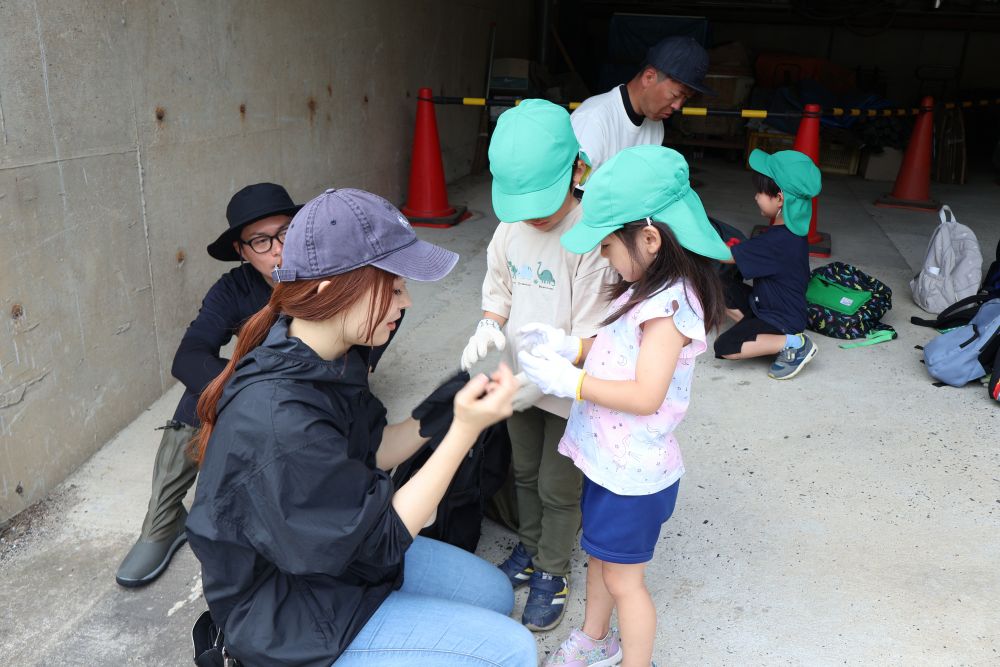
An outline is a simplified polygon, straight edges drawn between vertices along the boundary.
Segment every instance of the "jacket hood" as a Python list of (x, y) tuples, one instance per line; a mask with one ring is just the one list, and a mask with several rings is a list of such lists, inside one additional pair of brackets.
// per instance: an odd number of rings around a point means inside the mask
[(364, 389), (368, 389), (368, 369), (362, 357), (352, 347), (345, 355), (330, 361), (324, 360), (311, 348), (299, 339), (287, 335), (291, 317), (281, 315), (270, 329), (263, 343), (238, 362), (234, 374), (226, 384), (216, 410), (220, 413), (240, 391), (257, 382), (276, 380), (285, 380), (315, 382), (332, 382)]

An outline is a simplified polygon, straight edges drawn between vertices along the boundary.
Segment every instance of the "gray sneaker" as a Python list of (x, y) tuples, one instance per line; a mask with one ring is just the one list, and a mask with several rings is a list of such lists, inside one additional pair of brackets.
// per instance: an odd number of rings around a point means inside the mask
[(785, 348), (778, 353), (768, 372), (768, 376), (777, 380), (791, 379), (799, 373), (806, 364), (816, 356), (818, 349), (808, 336), (803, 335), (804, 343), (800, 348)]
[(183, 544), (187, 540), (184, 521), (178, 521), (179, 529), (170, 535), (160, 540), (152, 541), (141, 537), (130, 550), (116, 572), (116, 580), (119, 585), (130, 588), (145, 586), (153, 581), (161, 575), (168, 565), (174, 554)]

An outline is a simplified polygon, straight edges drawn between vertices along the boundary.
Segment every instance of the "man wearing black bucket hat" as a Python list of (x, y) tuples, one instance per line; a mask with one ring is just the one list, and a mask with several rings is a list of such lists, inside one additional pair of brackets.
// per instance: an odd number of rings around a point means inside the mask
[(186, 331), (173, 359), (172, 374), (184, 384), (185, 390), (172, 418), (165, 426), (154, 464), (151, 496), (139, 538), (121, 564), (116, 574), (116, 581), (125, 588), (147, 585), (164, 571), (173, 555), (186, 539), (184, 526), (187, 514), (182, 502), (197, 473), (197, 467), (187, 455), (187, 447), (195, 434), (198, 422), (195, 410), (199, 394), (224, 368), (227, 359), (220, 358), (220, 350), (237, 332), (241, 324), (266, 304), (272, 291), (271, 270), (280, 264), (285, 233), (293, 215), (299, 209), (282, 186), (270, 183), (259, 183), (245, 187), (232, 197), (226, 209), (228, 228), (206, 249), (210, 256), (221, 261), (239, 261), (241, 265), (224, 274), (208, 291), (197, 316)]
[(595, 170), (623, 149), (638, 145), (661, 145), (664, 137), (664, 121), (680, 109), (697, 92), (709, 95), (716, 94), (703, 84), (709, 62), (707, 51), (692, 37), (673, 36), (662, 39), (649, 49), (643, 67), (628, 83), (620, 85), (608, 92), (588, 98), (571, 115), (572, 124), (582, 149), (590, 160), (591, 169)]

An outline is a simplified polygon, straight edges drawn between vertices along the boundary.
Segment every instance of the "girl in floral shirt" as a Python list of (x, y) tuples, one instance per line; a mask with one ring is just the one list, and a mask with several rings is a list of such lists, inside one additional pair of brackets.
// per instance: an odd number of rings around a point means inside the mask
[[(523, 372), (547, 394), (576, 398), (558, 451), (572, 459), (584, 475), (581, 546), (589, 555), (585, 621), (548, 660), (546, 665), (649, 666), (657, 627), (655, 608), (644, 582), (645, 566), (650, 561), (663, 523), (672, 515), (684, 466), (674, 431), (689, 405), (695, 358), (706, 350), (706, 333), (724, 318), (724, 299), (713, 261), (731, 259), (731, 252), (711, 226), (699, 198), (690, 188), (687, 164), (678, 152), (659, 146), (639, 146), (622, 151), (595, 173), (583, 198), (583, 218), (560, 239), (565, 248), (579, 254), (598, 246), (621, 277), (610, 291), (612, 302), (601, 330), (593, 340), (583, 340), (541, 323), (522, 327), (523, 346), (518, 358)], [(617, 608), (621, 637), (610, 627), (611, 614)], [(582, 370), (572, 363), (579, 358), (585, 359)]]

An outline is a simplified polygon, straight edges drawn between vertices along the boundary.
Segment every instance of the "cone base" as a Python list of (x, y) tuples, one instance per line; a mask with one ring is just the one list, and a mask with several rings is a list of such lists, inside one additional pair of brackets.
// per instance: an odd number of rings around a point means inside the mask
[(880, 207), (899, 208), (917, 211), (932, 212), (939, 210), (941, 206), (940, 202), (933, 200), (908, 200), (895, 198), (890, 195), (886, 195), (874, 201), (874, 205)]
[(453, 212), (443, 215), (422, 215), (418, 212), (407, 213), (405, 208), (401, 210), (408, 218), (412, 226), (417, 227), (442, 228), (446, 228), (454, 226), (471, 217), (471, 213), (467, 211), (467, 206), (455, 206), (452, 210)]
[[(818, 239), (809, 240), (809, 256), (820, 258), (827, 258), (831, 256), (832, 252), (832, 240), (830, 234), (820, 232), (816, 232)], [(755, 225), (751, 232), (751, 238), (755, 237), (769, 229), (771, 225)]]

